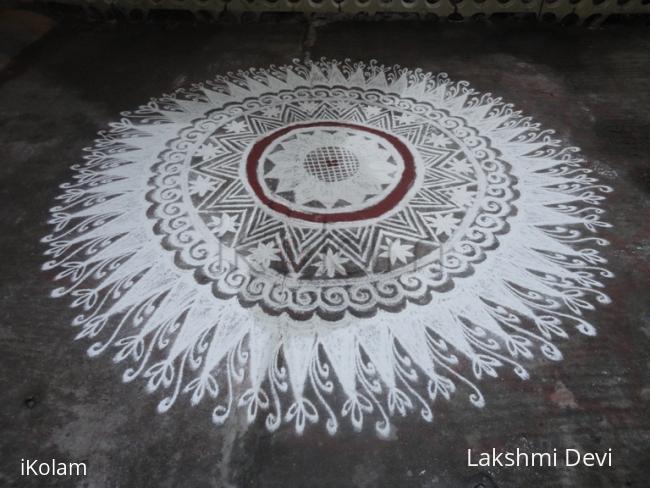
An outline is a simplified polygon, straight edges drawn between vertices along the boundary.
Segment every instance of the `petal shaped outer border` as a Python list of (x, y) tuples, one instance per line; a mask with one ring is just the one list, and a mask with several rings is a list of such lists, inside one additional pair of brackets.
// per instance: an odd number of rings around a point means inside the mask
[[(43, 268), (62, 284), (51, 293), (56, 297), (67, 296), (80, 312), (73, 322), (79, 339), (92, 340), (87, 354), (94, 357), (110, 350), (115, 362), (128, 364), (122, 380), (145, 379), (148, 391), (165, 391), (157, 411), (166, 412), (183, 395), (194, 405), (208, 400), (214, 404), (212, 420), (220, 425), (237, 409), (244, 411), (249, 422), (262, 415), (271, 432), (286, 422), (301, 434), (309, 424), (323, 423), (329, 433), (336, 433), (343, 421), (357, 431), (370, 421), (380, 436), (390, 435), (391, 418), (415, 412), (425, 421), (433, 421), (432, 402), (466, 391), (471, 403), (480, 408), (486, 402), (476, 383), (485, 376), (495, 377), (506, 367), (525, 380), (530, 375), (521, 363), (539, 353), (554, 361), (563, 357), (554, 340), (567, 338), (572, 328), (591, 336), (596, 331), (582, 313), (610, 300), (601, 290), (604, 279), (612, 276), (596, 246), (608, 243), (594, 233), (610, 225), (603, 220), (600, 205), (610, 188), (597, 182), (573, 147), (563, 147), (553, 134), (496, 97), (475, 92), (466, 82), (451, 83), (444, 74), (435, 75), (395, 66), (322, 60), (314, 63), (242, 71), (156, 99), (112, 123), (87, 151), (84, 163), (73, 166), (74, 178), (64, 185), (51, 214), (52, 233), (43, 239), (48, 259)], [(472, 274), (447, 293), (433, 294), (429, 304), (406, 304), (400, 315), (381, 311), (371, 318), (345, 317), (330, 324), (315, 316), (299, 323), (287, 316), (270, 317), (256, 306), (245, 310), (236, 300), (216, 299), (208, 285), (197, 282), (191, 271), (180, 268), (171, 253), (162, 250), (159, 237), (155, 234), (144, 194), (148, 189), (149, 171), (168, 142), (200, 115), (225, 108), (234, 101), (299, 85), (314, 86), (325, 82), (342, 88), (362, 86), (415, 99), (424, 97), (468, 123), (500, 152), (518, 180), (517, 214), (507, 220), (507, 231)], [(193, 253), (211, 252), (209, 248), (196, 248)]]

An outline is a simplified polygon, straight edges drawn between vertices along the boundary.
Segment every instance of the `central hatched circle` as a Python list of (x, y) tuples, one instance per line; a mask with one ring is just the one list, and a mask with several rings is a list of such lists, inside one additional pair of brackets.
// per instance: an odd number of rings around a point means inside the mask
[(349, 150), (345, 148), (336, 146), (322, 146), (308, 153), (304, 161), (305, 168), (309, 174), (324, 182), (330, 183), (339, 182), (350, 178), (357, 174), (359, 170), (359, 161), (355, 155)]
[[(378, 128), (365, 126), (345, 121), (332, 120), (289, 124), (254, 142), (247, 154), (243, 175), (256, 198), (262, 206), (292, 219), (292, 222), (301, 221), (316, 223), (344, 224), (371, 220), (395, 211), (415, 186), (418, 175), (415, 156), (407, 144), (398, 136)], [(333, 185), (353, 179), (358, 185), (358, 192), (349, 184)], [(313, 178), (331, 185), (326, 193)], [(321, 204), (323, 208), (308, 205), (311, 201)], [(267, 180), (275, 180), (272, 187), (268, 186)], [(287, 198), (283, 192), (292, 194)]]

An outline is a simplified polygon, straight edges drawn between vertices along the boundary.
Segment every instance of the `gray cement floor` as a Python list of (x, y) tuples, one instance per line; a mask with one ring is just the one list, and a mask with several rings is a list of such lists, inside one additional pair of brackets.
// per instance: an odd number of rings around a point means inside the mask
[[(239, 25), (134, 25), (64, 22), (13, 58), (0, 74), (0, 258), (0, 372), (0, 486), (25, 487), (67, 486), (90, 487), (466, 487), (648, 487), (650, 452), (650, 162), (650, 30), (627, 26), (593, 30), (534, 24), (331, 23), (309, 32), (301, 22)], [(606, 288), (614, 302), (590, 316), (600, 331), (596, 338), (576, 337), (559, 345), (567, 358), (561, 363), (538, 362), (530, 367), (533, 378), (525, 383), (511, 374), (481, 384), (489, 404), (480, 411), (461, 398), (436, 404), (434, 424), (421, 423), (415, 415), (396, 421), (396, 434), (388, 441), (379, 440), (369, 428), (359, 435), (344, 427), (334, 438), (318, 427), (298, 438), (288, 426), (271, 435), (261, 425), (248, 428), (236, 418), (220, 429), (210, 423), (207, 407), (177, 407), (165, 415), (154, 414), (158, 398), (146, 394), (140, 384), (121, 384), (119, 371), (106, 356), (91, 361), (69, 324), (74, 314), (65, 301), (48, 298), (53, 283), (40, 270), (44, 248), (39, 239), (50, 231), (46, 222), (58, 185), (70, 177), (69, 166), (79, 160), (82, 150), (110, 120), (155, 96), (227, 71), (290, 61), (304, 56), (363, 59), (448, 72), (451, 78), (469, 80), (477, 90), (498, 94), (558, 133), (569, 144), (580, 146), (605, 183), (616, 187), (607, 201), (608, 218), (616, 227), (603, 235), (613, 243), (603, 251), (616, 275)], [(550, 447), (613, 451), (613, 468), (480, 470), (466, 467), (466, 448), (513, 448), (542, 449)], [(90, 473), (83, 479), (21, 478), (20, 458), (88, 460)]]

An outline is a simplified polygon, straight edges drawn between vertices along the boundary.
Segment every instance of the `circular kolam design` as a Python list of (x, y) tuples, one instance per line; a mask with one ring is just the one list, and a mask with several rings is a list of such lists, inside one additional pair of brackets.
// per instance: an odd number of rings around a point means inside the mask
[(509, 368), (524, 380), (529, 374), (521, 363), (538, 352), (552, 361), (562, 358), (554, 339), (566, 338), (572, 328), (590, 336), (596, 331), (582, 313), (610, 300), (601, 290), (603, 278), (612, 276), (596, 248), (607, 242), (594, 234), (605, 224), (599, 204), (611, 189), (596, 182), (573, 147), (563, 147), (552, 133), (492, 95), (477, 93), (465, 83), (399, 66), (326, 61), (236, 72), (155, 100), (124, 116), (100, 134), (52, 209), (53, 233), (45, 238), (49, 260), (43, 267), (63, 283), (52, 295), (67, 295), (80, 312), (74, 320), (78, 338), (90, 339), (89, 355), (111, 353), (116, 363), (128, 363), (122, 380), (145, 379), (149, 391), (166, 391), (157, 408), (163, 413), (184, 396), (192, 403), (213, 402), (213, 422), (220, 424), (237, 411), (251, 422), (261, 417), (271, 432), (286, 421), (301, 434), (307, 424), (323, 422), (329, 433), (336, 433), (343, 421), (360, 431), (369, 417), (379, 435), (389, 435), (392, 417), (414, 412), (431, 422), (433, 402), (461, 390), (476, 407), (485, 405), (476, 381)]

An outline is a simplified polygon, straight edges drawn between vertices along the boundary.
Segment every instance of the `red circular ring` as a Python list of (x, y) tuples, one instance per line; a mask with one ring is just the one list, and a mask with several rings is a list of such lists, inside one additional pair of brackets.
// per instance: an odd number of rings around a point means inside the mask
[[(314, 123), (297, 124), (284, 127), (256, 142), (249, 153), (246, 164), (246, 173), (250, 186), (260, 201), (273, 210), (289, 217), (314, 222), (324, 223), (349, 222), (379, 217), (396, 206), (405, 196), (415, 181), (416, 171), (413, 154), (402, 141), (395, 136), (377, 129), (349, 123), (323, 121)], [(397, 151), (403, 160), (404, 170), (397, 185), (384, 199), (369, 207), (359, 210), (350, 212), (320, 213), (315, 212), (311, 213), (298, 211), (271, 199), (264, 193), (257, 177), (257, 166), (263, 153), (273, 141), (294, 130), (314, 127), (343, 127), (367, 132), (387, 140)]]

